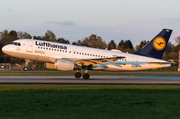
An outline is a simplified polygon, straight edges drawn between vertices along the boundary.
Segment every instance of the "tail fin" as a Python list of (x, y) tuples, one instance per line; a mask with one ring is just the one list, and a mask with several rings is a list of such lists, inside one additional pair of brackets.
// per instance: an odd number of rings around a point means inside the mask
[(139, 51), (136, 53), (135, 54), (146, 56), (155, 58), (160, 59), (162, 58), (164, 52), (170, 37), (172, 32), (172, 30), (168, 29), (164, 29), (156, 36), (146, 45)]

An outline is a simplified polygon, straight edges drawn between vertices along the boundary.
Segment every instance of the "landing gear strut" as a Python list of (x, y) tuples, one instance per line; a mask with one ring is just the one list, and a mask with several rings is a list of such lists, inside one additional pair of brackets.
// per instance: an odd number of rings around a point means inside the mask
[(25, 68), (24, 66), (23, 70), (26, 71), (28, 70), (28, 66), (27, 68), (29, 62), (31, 61), (27, 59), (25, 59)]
[(90, 75), (86, 72), (88, 72), (88, 70), (85, 70), (85, 73), (83, 75), (83, 79), (89, 79)]

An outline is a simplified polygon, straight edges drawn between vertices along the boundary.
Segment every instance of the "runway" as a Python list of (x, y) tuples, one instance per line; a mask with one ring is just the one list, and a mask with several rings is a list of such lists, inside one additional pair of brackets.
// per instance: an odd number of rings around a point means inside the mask
[(129, 85), (136, 84), (142, 84), (149, 85), (153, 84), (170, 85), (180, 85), (180, 76), (91, 76), (89, 80), (85, 80), (81, 78), (79, 79), (78, 79), (73, 76), (0, 76), (0, 84), (89, 84), (93, 85), (104, 84), (108, 85), (125, 84), (131, 84)]

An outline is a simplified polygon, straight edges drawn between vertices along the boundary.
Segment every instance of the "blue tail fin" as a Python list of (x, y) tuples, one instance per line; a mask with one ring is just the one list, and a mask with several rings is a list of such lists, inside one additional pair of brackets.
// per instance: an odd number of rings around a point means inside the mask
[(156, 36), (146, 45), (139, 51), (136, 53), (135, 54), (146, 56), (155, 58), (160, 59), (162, 58), (164, 52), (168, 42), (171, 34), (172, 32), (172, 30), (168, 29), (164, 29)]

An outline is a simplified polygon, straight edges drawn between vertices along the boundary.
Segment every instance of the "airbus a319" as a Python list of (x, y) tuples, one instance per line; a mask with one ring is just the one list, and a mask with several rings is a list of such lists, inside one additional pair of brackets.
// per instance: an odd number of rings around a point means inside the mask
[[(160, 68), (172, 66), (169, 62), (162, 60), (162, 57), (166, 47), (171, 34), (173, 30), (167, 29), (163, 29), (160, 33), (155, 36), (152, 40), (139, 51), (136, 53), (125, 53), (115, 49), (111, 50), (105, 50), (99, 49), (80, 46), (71, 45), (59, 43), (45, 41), (33, 39), (19, 39), (3, 47), (2, 50), (5, 54), (15, 57), (19, 58), (26, 59), (26, 61), (30, 60), (46, 62), (46, 66), (50, 65), (55, 66), (52, 68), (62, 71), (69, 71), (76, 70), (75, 77), (80, 79), (81, 75), (80, 70), (84, 70), (83, 79), (89, 79), (90, 75), (88, 74), (88, 70), (94, 70), (117, 71), (130, 71), (143, 70)], [(24, 67), (24, 70), (27, 70), (27, 67)]]

